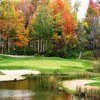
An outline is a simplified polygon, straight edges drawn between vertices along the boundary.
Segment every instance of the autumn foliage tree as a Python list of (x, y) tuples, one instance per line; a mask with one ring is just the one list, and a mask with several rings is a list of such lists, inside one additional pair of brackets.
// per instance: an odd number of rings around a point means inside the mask
[(7, 1), (3, 1), (0, 7), (2, 10), (1, 9), (0, 22), (0, 33), (1, 37), (0, 35), (1, 40), (0, 38), (1, 43), (2, 53), (3, 51), (4, 53), (3, 48), (7, 48), (4, 50), (7, 50), (7, 52), (10, 52), (10, 48), (13, 46), (14, 47), (16, 46), (21, 47), (26, 46), (28, 43), (28, 32), (26, 28), (25, 30), (24, 19), (23, 13), (18, 11), (18, 10), (15, 9), (15, 4), (12, 2)]
[(7, 1), (3, 1), (0, 6), (1, 11), (0, 18), (0, 33), (1, 37), (0, 35), (1, 40), (0, 38), (1, 41), (0, 41), (2, 53), (5, 51), (2, 49), (6, 48), (5, 49), (8, 47), (9, 48), (8, 44), (10, 43), (6, 41), (9, 41), (9, 33), (11, 29), (13, 21), (14, 20), (12, 20), (14, 15), (14, 11), (13, 6), (15, 6), (11, 3)]
[(88, 27), (87, 33), (88, 35), (87, 40), (88, 38), (88, 49), (92, 50), (95, 56), (100, 56), (100, 55), (97, 54), (99, 50), (100, 44), (99, 46), (99, 42), (100, 36), (99, 38), (100, 34), (100, 6), (91, 0), (89, 0), (89, 5), (86, 16), (85, 21), (87, 23)]
[[(9, 53), (13, 51), (22, 54), (31, 54), (38, 53), (40, 54), (64, 57), (72, 56), (76, 55), (76, 51), (79, 53), (76, 49), (79, 42), (79, 44), (84, 43), (77, 40), (79, 39), (84, 40), (82, 37), (86, 37), (87, 40), (87, 35), (89, 35), (89, 38), (92, 37), (94, 32), (97, 34), (99, 33), (99, 23), (98, 19), (100, 15), (100, 7), (91, 0), (90, 1), (89, 7), (86, 15), (87, 15), (86, 19), (82, 22), (80, 26), (78, 27), (77, 20), (76, 13), (77, 15), (78, 7), (79, 7), (78, 2), (75, 6), (75, 8), (73, 11), (69, 0), (36, 0), (30, 1), (22, 0), (18, 1), (18, 0), (15, 3), (15, 0), (5, 0), (0, 3), (0, 48), (3, 54), (4, 52)], [(81, 29), (79, 35), (76, 29), (77, 26), (79, 29), (83, 23), (82, 31)], [(99, 37), (96, 34), (95, 37)], [(84, 48), (81, 46), (80, 46), (80, 47)]]
[(28, 31), (24, 26), (24, 18), (22, 14), (19, 14), (16, 18), (15, 22), (15, 26), (13, 27), (16, 27), (15, 32), (15, 45), (19, 47), (27, 46), (28, 44), (29, 39), (28, 36)]
[(32, 17), (33, 14), (35, 10), (34, 6), (30, 3), (26, 1), (22, 1), (18, 2), (18, 3), (15, 8), (16, 8), (16, 10), (22, 11), (24, 15), (24, 17), (25, 29), (27, 27), (31, 17)]
[[(53, 19), (55, 23), (54, 29), (56, 27), (62, 26), (61, 27), (61, 31), (65, 33), (67, 35), (68, 34), (72, 34), (73, 35), (74, 34), (75, 22), (74, 16), (72, 10), (71, 12), (71, 7), (69, 1), (61, 0), (52, 0), (54, 1), (51, 0), (49, 7), (51, 8), (51, 13), (53, 17)], [(56, 28), (55, 30), (57, 31)]]
[[(54, 34), (53, 41), (54, 45), (56, 44), (58, 44), (54, 47), (58, 49), (59, 47), (61, 48), (65, 47), (65, 52), (67, 52), (67, 47), (69, 48), (71, 48), (67, 46), (71, 46), (70, 45), (75, 37), (75, 30), (74, 32), (76, 23), (74, 16), (73, 12), (72, 12), (70, 4), (68, 0), (51, 0), (49, 6), (50, 9), (51, 7), (51, 11), (50, 12), (54, 21)], [(58, 46), (61, 44), (63, 46)], [(61, 43), (62, 42), (64, 43)]]

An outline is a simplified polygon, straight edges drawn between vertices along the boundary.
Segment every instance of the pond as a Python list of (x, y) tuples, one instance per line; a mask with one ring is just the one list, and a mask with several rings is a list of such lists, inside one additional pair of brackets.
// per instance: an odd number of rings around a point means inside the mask
[[(78, 99), (80, 98), (73, 95), (71, 95), (67, 93), (63, 92), (57, 92), (41, 88), (41, 85), (40, 87), (38, 83), (37, 85), (37, 81), (35, 80), (30, 79), (32, 80), (25, 79), (27, 80), (12, 82), (0, 82), (0, 100), (77, 100), (75, 99), (80, 100)], [(82, 100), (82, 98), (80, 99), (81, 100)]]

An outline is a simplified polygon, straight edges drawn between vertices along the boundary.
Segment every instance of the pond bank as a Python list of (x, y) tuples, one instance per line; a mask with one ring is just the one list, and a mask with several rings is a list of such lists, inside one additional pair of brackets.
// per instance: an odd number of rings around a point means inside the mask
[(98, 82), (97, 81), (91, 80), (71, 80), (69, 81), (64, 81), (63, 84), (64, 88), (66, 88), (73, 91), (76, 91), (77, 87), (80, 87), (84, 89), (85, 88), (91, 89), (90, 88), (96, 89), (98, 87), (90, 86), (85, 86), (86, 84), (94, 82)]
[(33, 74), (40, 74), (40, 72), (39, 71), (25, 70), (0, 70), (0, 72), (1, 72), (5, 75), (0, 75), (0, 81), (7, 81), (20, 80), (24, 80), (26, 78), (22, 76), (26, 75)]

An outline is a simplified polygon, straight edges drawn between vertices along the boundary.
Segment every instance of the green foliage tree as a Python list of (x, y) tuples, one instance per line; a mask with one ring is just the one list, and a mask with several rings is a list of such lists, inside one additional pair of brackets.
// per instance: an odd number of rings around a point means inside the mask
[(32, 23), (32, 27), (35, 33), (36, 32), (38, 35), (38, 52), (39, 52), (43, 53), (47, 48), (47, 40), (48, 42), (51, 38), (53, 34), (53, 22), (52, 18), (48, 12), (48, 7), (44, 5), (43, 6), (39, 8), (34, 22)]

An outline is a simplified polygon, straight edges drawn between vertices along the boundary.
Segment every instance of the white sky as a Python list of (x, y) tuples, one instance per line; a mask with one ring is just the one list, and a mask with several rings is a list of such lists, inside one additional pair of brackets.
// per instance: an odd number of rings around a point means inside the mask
[[(74, 5), (75, 1), (79, 1), (80, 3), (80, 5), (78, 13), (78, 19), (80, 20), (84, 18), (88, 7), (89, 1), (90, 0), (70, 0), (72, 1), (72, 5)], [(94, 2), (98, 0), (93, 0)]]

